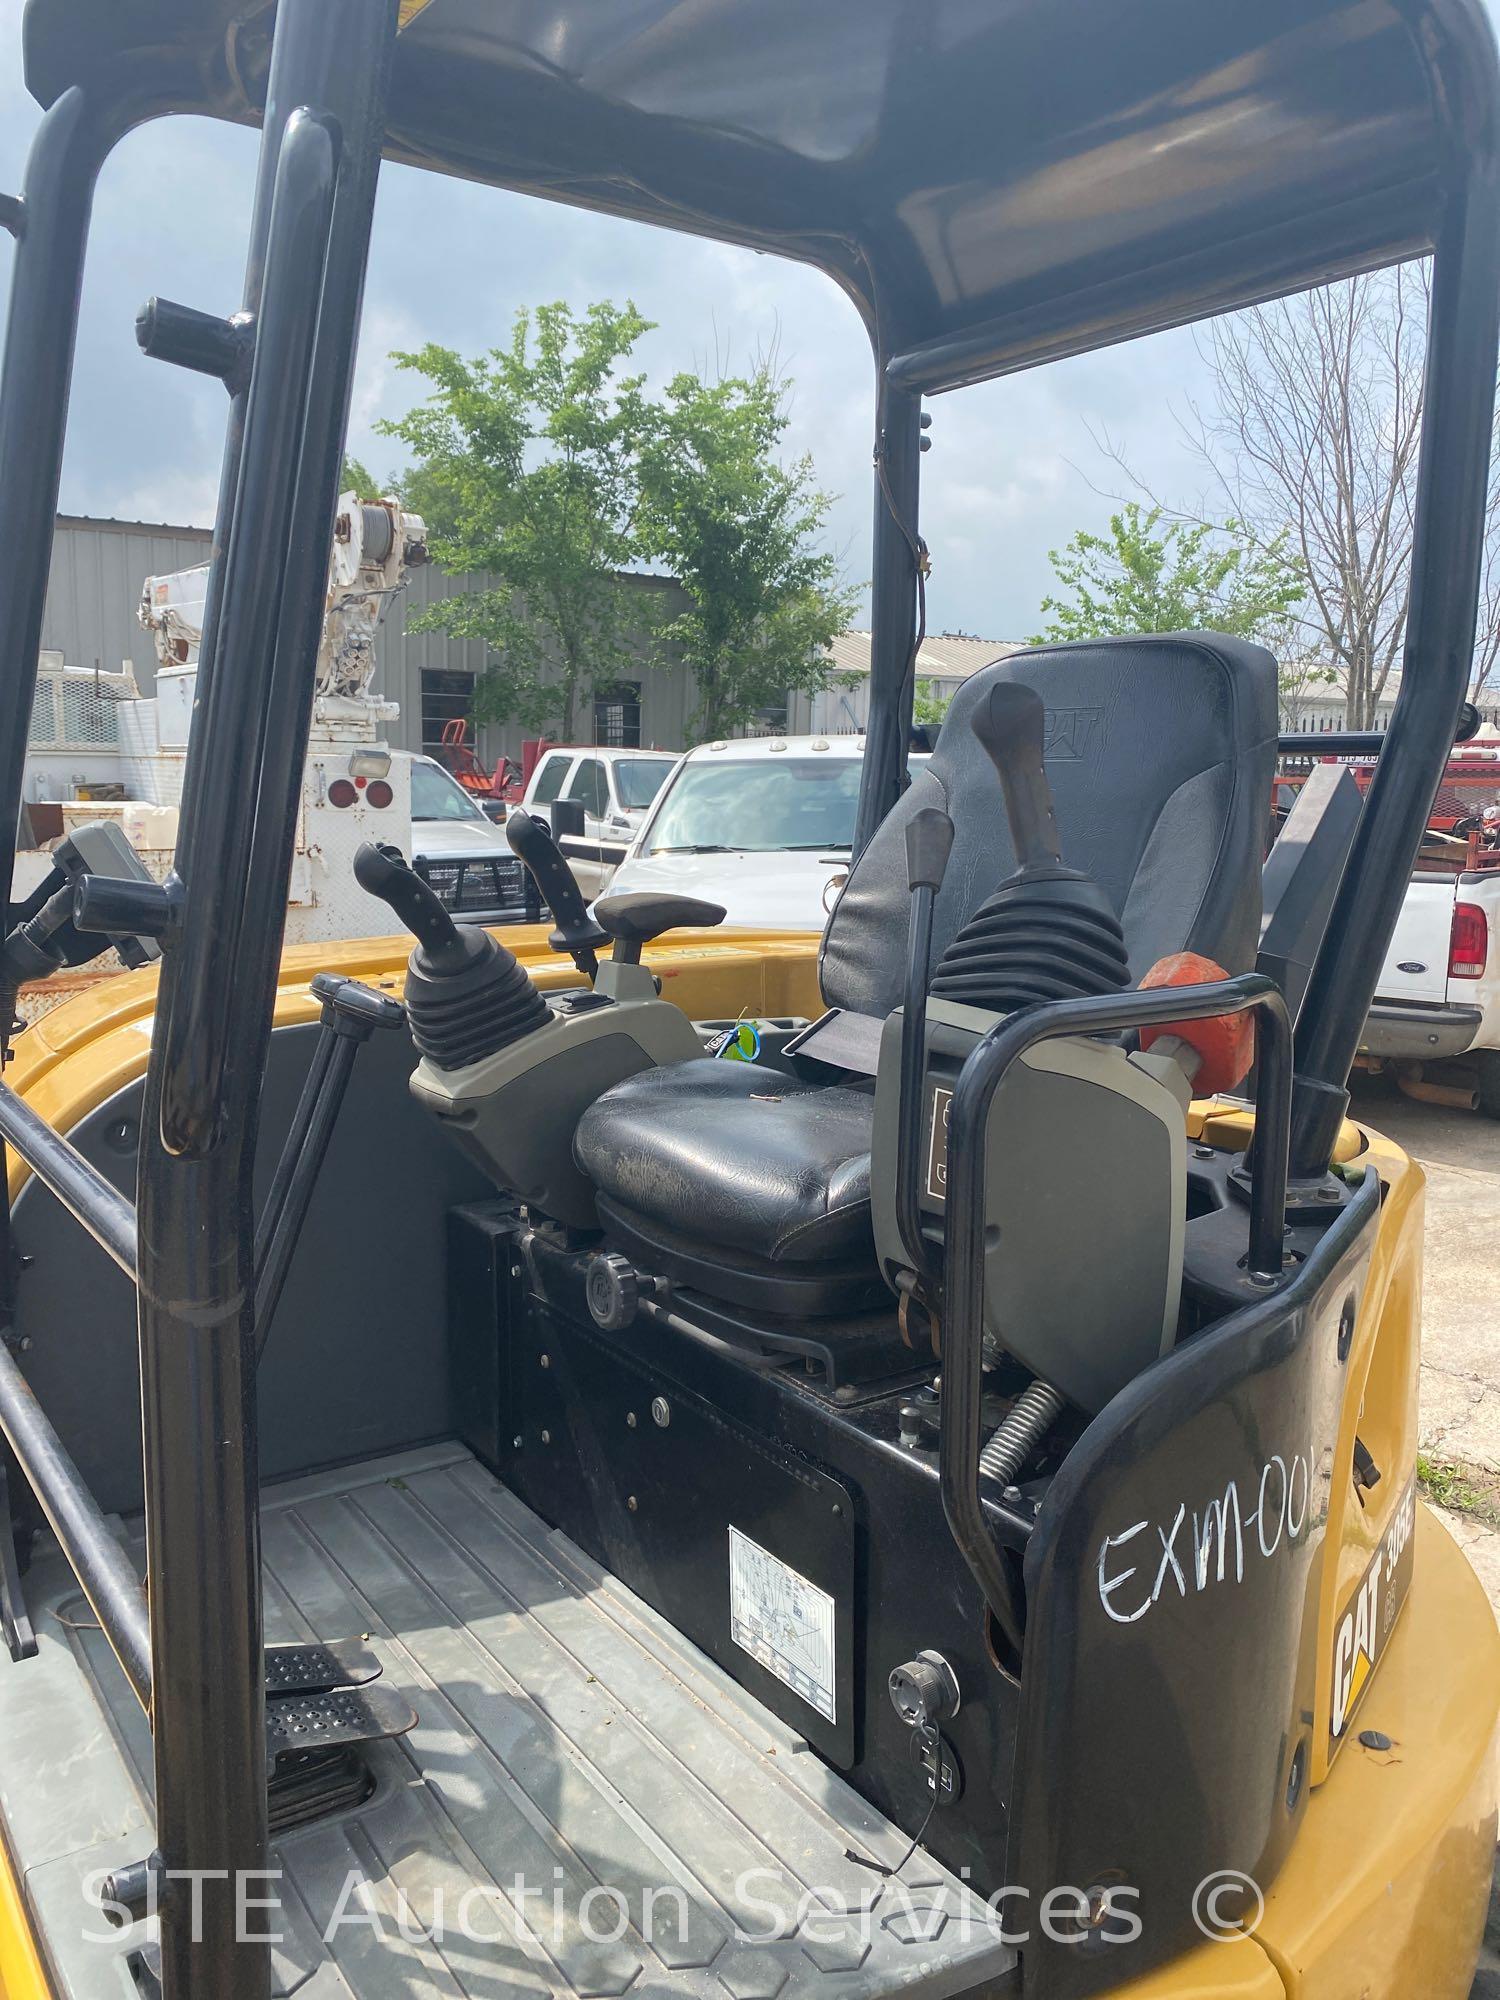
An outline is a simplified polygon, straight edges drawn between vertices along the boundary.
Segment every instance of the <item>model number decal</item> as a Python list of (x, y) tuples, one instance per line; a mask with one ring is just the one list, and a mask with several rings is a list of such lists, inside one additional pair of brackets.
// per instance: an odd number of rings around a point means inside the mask
[(1268, 1457), (1253, 1483), (1230, 1479), (1220, 1494), (1195, 1507), (1182, 1501), (1170, 1519), (1138, 1521), (1101, 1541), (1097, 1566), (1098, 1592), (1104, 1611), (1116, 1624), (1135, 1624), (1163, 1598), (1194, 1599), (1214, 1586), (1243, 1583), (1249, 1568), (1303, 1542), (1315, 1517), (1313, 1456), (1309, 1451)]
[(950, 1088), (938, 1086), (933, 1089), (927, 1149), (926, 1191), (929, 1198), (946, 1201), (948, 1124), (953, 1092)]
[(1330, 1734), (1336, 1741), (1343, 1735), (1373, 1673), (1409, 1589), (1412, 1577), (1416, 1487), (1413, 1473), (1359, 1585), (1339, 1621), (1333, 1646), (1330, 1722)]

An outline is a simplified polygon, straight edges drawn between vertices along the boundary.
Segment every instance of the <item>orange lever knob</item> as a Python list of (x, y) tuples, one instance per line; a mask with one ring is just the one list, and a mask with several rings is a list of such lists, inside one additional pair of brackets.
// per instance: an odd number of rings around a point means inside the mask
[[(1248, 1013), (1204, 1017), (1140, 1029), (1141, 1049), (1169, 1040), (1179, 1045), (1168, 1052), (1178, 1055), (1197, 1095), (1206, 1096), (1233, 1089), (1248, 1074), (1254, 1055), (1253, 1025)], [(1156, 963), (1140, 981), (1141, 989), (1214, 983), (1230, 977), (1221, 966), (1199, 954), (1185, 952), (1168, 955)]]

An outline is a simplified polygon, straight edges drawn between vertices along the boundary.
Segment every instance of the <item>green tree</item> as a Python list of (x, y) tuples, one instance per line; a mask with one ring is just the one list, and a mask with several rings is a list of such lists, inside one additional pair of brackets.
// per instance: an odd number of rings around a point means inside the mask
[(340, 493), (352, 491), (363, 501), (372, 501), (380, 499), (396, 490), (389, 482), (383, 486), (361, 461), (350, 453), (344, 457), (340, 477)]
[(951, 695), (939, 694), (935, 681), (928, 679), (918, 679), (915, 684), (913, 703), (913, 723), (920, 726), (935, 727), (941, 725), (951, 704)]
[(557, 723), (565, 741), (575, 736), (577, 712), (593, 686), (621, 678), (629, 658), (616, 573), (635, 558), (636, 448), (645, 417), (640, 376), (621, 376), (618, 368), (651, 325), (629, 304), (595, 303), (580, 317), (561, 302), (518, 313), (510, 343), (470, 362), (435, 344), (393, 358), (433, 384), (427, 400), (380, 430), (407, 445), (415, 461), (401, 496), (427, 518), (432, 556), (452, 574), (490, 573), (492, 587), (462, 593), (428, 606), (411, 624), (485, 643), (488, 665), (476, 684), (475, 716), (539, 729)]
[(728, 377), (709, 384), (688, 373), (674, 377), (646, 429), (640, 459), (639, 541), (642, 554), (665, 564), (689, 600), (686, 607), (657, 625), (661, 656), (679, 660), (694, 676), (699, 701), (688, 728), (698, 740), (722, 736), (795, 690), (815, 693), (836, 679), (828, 647), (852, 618), (856, 594), (841, 585), (835, 558), (818, 544), (831, 497), (816, 488), (809, 458), (783, 466), (775, 456), (788, 425), (784, 380), (767, 364), (747, 378)]
[(1252, 541), (1235, 521), (1221, 527), (1172, 521), (1162, 528), (1163, 510), (1131, 501), (1112, 517), (1107, 537), (1080, 530), (1063, 550), (1048, 554), (1063, 594), (1044, 597), (1041, 610), (1053, 615), (1032, 644), (1135, 633), (1210, 629), (1251, 638), (1279, 629), (1306, 594), (1305, 574), (1284, 532), (1263, 544)]

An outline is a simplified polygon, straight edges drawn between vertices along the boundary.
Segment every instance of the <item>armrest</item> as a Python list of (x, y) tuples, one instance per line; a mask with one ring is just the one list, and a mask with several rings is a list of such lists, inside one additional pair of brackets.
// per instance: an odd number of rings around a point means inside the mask
[(602, 930), (616, 942), (612, 957), (619, 963), (639, 963), (641, 948), (668, 930), (683, 927), (713, 927), (723, 922), (726, 912), (722, 906), (691, 897), (645, 891), (603, 897), (593, 905), (593, 917)]

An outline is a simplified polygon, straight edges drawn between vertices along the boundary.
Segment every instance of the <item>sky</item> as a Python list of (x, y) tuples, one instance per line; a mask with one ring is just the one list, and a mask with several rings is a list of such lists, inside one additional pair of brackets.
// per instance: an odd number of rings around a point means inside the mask
[[(794, 384), (788, 451), (811, 454), (819, 485), (836, 495), (827, 533), (849, 583), (863, 587), (870, 574), (873, 372), (867, 341), (853, 308), (828, 278), (785, 260), (387, 165), (378, 200), (348, 447), (382, 477), (400, 462), (400, 450), (373, 427), (421, 398), (421, 380), (394, 368), (389, 353), (431, 340), (473, 355), (505, 341), (517, 308), (562, 298), (578, 309), (597, 299), (630, 300), (656, 325), (637, 355), (653, 385), (686, 368), (735, 367), (773, 344)], [(61, 509), (78, 514), (201, 525), (211, 523), (227, 400), (218, 384), (142, 358), (134, 341), (135, 312), (151, 292), (218, 313), (238, 308), (258, 135), (203, 120), (166, 120), (130, 136), (115, 153), (100, 182), (85, 288)], [(932, 448), (924, 460), (922, 526), (932, 551), (928, 628), (1019, 640), (1035, 630), (1052, 576), (1047, 555), (1081, 527), (1103, 528), (1124, 482), (1094, 441), (1107, 433), (1148, 486), (1175, 505), (1190, 505), (1203, 483), (1175, 421), (1190, 399), (1212, 394), (1189, 331), (1176, 331), (932, 401)], [(20, 191), (27, 147), (39, 114), (20, 77), (20, 0), (0, 0), (0, 191)], [(0, 298), (9, 290), (9, 252), (0, 238)]]

